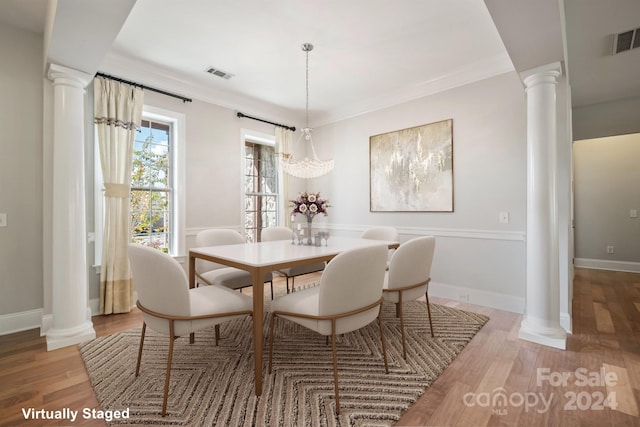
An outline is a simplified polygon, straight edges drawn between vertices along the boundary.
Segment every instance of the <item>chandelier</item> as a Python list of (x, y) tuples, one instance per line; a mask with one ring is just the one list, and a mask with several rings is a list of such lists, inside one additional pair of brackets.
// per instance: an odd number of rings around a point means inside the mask
[(316, 154), (311, 135), (312, 130), (309, 126), (309, 52), (313, 49), (313, 45), (309, 43), (302, 44), (302, 49), (306, 54), (306, 126), (302, 129), (302, 133), (300, 137), (309, 143), (311, 148), (312, 160), (307, 157), (303, 160), (294, 160), (292, 154), (282, 159), (282, 167), (284, 172), (293, 176), (306, 179), (311, 178), (315, 178), (324, 175), (332, 170), (334, 166), (334, 160), (319, 160)]

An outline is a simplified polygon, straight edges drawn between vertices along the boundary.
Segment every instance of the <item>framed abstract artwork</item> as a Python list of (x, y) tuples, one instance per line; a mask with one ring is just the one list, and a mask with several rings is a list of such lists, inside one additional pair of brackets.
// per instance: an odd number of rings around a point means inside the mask
[(370, 137), (370, 212), (453, 212), (453, 119), (443, 121), (377, 135)]

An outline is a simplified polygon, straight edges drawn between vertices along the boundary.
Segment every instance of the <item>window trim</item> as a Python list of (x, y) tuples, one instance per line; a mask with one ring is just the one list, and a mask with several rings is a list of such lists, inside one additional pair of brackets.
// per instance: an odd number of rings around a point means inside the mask
[[(186, 118), (185, 114), (148, 105), (143, 105), (142, 118), (157, 121), (170, 123), (172, 130), (172, 156), (173, 166), (172, 170), (173, 194), (173, 208), (172, 218), (174, 226), (172, 244), (169, 252), (174, 258), (186, 256), (186, 185), (185, 181), (186, 171)], [(94, 266), (99, 267), (102, 261), (102, 251), (104, 220), (104, 186), (101, 168), (97, 134), (95, 138), (94, 171), (94, 205), (95, 231)]]

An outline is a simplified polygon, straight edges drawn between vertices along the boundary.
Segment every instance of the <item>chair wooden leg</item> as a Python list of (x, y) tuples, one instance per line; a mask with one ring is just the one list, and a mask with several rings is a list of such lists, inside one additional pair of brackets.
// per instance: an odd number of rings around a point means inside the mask
[(215, 346), (218, 346), (220, 337), (220, 325), (218, 324), (216, 325), (215, 326)]
[(399, 318), (400, 318), (401, 314), (401, 310), (400, 303), (396, 303), (396, 317)]
[(405, 333), (404, 320), (402, 306), (402, 292), (399, 292), (399, 301), (397, 304), (397, 308), (399, 316), (400, 321), (401, 335), (402, 343), (403, 357), (406, 361), (406, 344)]
[(271, 374), (272, 370), (272, 356), (273, 350), (274, 330), (275, 318), (276, 316), (272, 314), (271, 316), (269, 330), (270, 339), (269, 358), (268, 373)]
[(146, 324), (147, 323), (143, 322), (139, 347), (139, 349), (136, 367), (135, 373), (135, 377), (139, 377), (139, 369), (141, 364), (141, 360), (145, 335), (146, 329)]
[(429, 300), (428, 295), (428, 289), (427, 292), (425, 294), (428, 311), (429, 322), (430, 326), (431, 336), (434, 337), (434, 332), (433, 328), (432, 319), (431, 313)]
[(335, 326), (336, 328), (336, 323), (335, 319), (332, 319), (332, 348), (333, 360), (334, 382), (334, 387), (336, 402), (336, 414), (340, 414), (339, 392), (338, 387), (337, 359), (336, 340), (336, 333)]
[(163, 402), (161, 415), (164, 417), (166, 413), (166, 409), (169, 389), (171, 368), (172, 362), (173, 349), (175, 337), (174, 332), (174, 321), (170, 319), (170, 327), (169, 348), (167, 362), (166, 377), (165, 381)]
[(289, 284), (289, 278), (287, 275), (286, 280), (286, 293), (288, 294), (290, 293)]
[(294, 287), (295, 289), (295, 276), (293, 276), (292, 279), (291, 292), (294, 292), (295, 291)]
[(380, 306), (379, 315), (378, 314), (378, 319), (380, 330), (381, 339), (383, 354), (384, 363), (385, 367), (385, 371), (388, 375), (388, 364), (386, 350), (386, 343), (383, 331), (382, 316), (381, 317), (382, 306)]
[(273, 285), (273, 281), (268, 282), (270, 283), (271, 293), (271, 300), (275, 299), (274, 298), (274, 292)]

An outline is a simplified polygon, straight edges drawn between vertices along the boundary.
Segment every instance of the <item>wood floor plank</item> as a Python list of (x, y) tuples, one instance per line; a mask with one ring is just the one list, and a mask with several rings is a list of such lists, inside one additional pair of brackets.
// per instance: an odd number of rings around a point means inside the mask
[(609, 334), (615, 334), (615, 330), (611, 316), (608, 308), (606, 304), (598, 302), (593, 303), (596, 320), (597, 328), (599, 332)]
[[(402, 417), (396, 426), (419, 426), (442, 425), (475, 426), (640, 426), (640, 347), (640, 274), (576, 268), (574, 280), (572, 310), (573, 333), (567, 337), (567, 350), (563, 351), (520, 340), (518, 336), (522, 315), (430, 296), (431, 302), (488, 315), (490, 319), (450, 366)], [(0, 337), (0, 426), (23, 426), (66, 425), (70, 423), (23, 419), (21, 408), (49, 409), (99, 407), (76, 345), (47, 353), (45, 340), (36, 329)], [(601, 410), (572, 408), (569, 401), (570, 393), (582, 393), (583, 400), (597, 392), (608, 392), (605, 386), (577, 386), (575, 370), (581, 368), (590, 373), (599, 371), (602, 366), (626, 376), (615, 391), (624, 397), (624, 411), (605, 408)], [(500, 388), (510, 397), (538, 394), (546, 399), (552, 398), (548, 409), (511, 404), (501, 413), (502, 406), (472, 407), (465, 403), (465, 394), (482, 390), (491, 393)], [(92, 318), (98, 336), (108, 335), (141, 325), (141, 313), (136, 308), (130, 313)], [(541, 368), (551, 373), (570, 375), (567, 386), (553, 385), (538, 378)], [(83, 420), (72, 425), (105, 426), (101, 420)], [(317, 280), (319, 275), (296, 279), (296, 286)], [(276, 286), (284, 286), (284, 281), (277, 279)]]
[(613, 410), (627, 414), (635, 417), (639, 417), (640, 413), (634, 392), (626, 368), (605, 363), (603, 365), (607, 374), (611, 373), (616, 378), (611, 381), (607, 381), (606, 390), (607, 394), (616, 404), (611, 406)]

